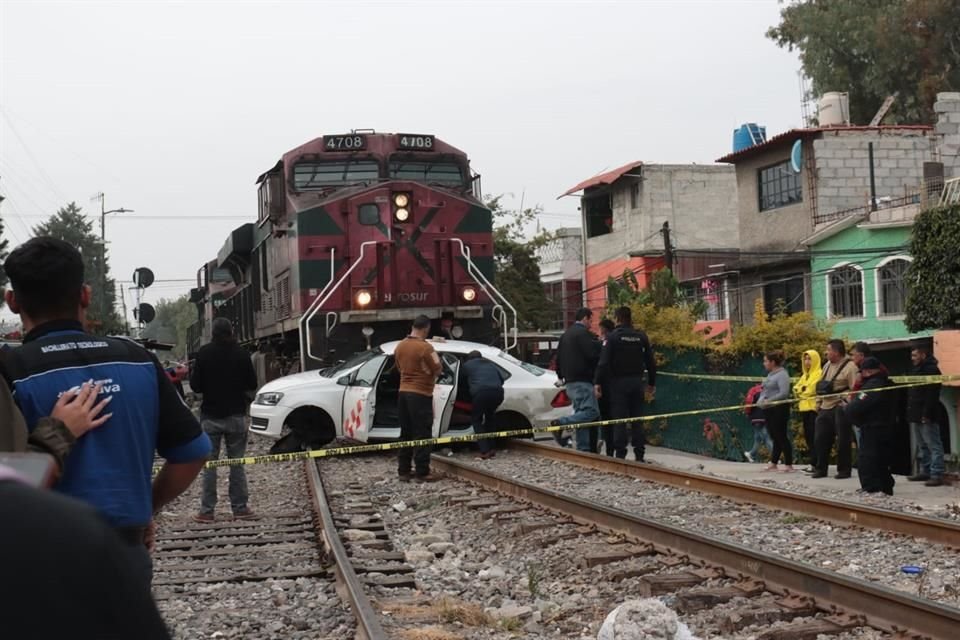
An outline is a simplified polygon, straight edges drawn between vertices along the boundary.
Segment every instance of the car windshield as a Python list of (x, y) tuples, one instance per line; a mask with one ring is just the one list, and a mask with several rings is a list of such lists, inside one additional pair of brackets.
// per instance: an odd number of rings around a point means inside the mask
[(536, 376), (541, 376), (545, 374), (546, 370), (532, 364), (524, 362), (505, 352), (501, 351), (498, 356), (514, 365), (515, 365)]
[(366, 362), (382, 352), (378, 349), (373, 350), (361, 352), (331, 367), (320, 370), (320, 375), (327, 378), (333, 378)]

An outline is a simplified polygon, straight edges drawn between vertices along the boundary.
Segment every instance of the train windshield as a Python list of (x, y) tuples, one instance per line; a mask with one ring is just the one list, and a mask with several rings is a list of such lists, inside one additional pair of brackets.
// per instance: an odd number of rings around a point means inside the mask
[(377, 181), (379, 177), (379, 167), (377, 162), (373, 160), (356, 160), (348, 161), (302, 162), (295, 165), (293, 170), (294, 176), (294, 188), (299, 191), (317, 190), (342, 185)]
[(391, 161), (389, 167), (389, 175), (391, 179), (409, 180), (418, 182), (439, 184), (458, 187), (464, 184), (462, 170), (457, 164), (449, 162), (399, 161)]

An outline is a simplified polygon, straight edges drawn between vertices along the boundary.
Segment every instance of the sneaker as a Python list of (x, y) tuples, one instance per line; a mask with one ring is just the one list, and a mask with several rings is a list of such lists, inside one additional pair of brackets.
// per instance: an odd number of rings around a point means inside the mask
[(215, 517), (213, 513), (198, 513), (193, 516), (193, 521), (200, 523), (211, 523), (215, 522)]
[(430, 483), (438, 481), (442, 479), (442, 476), (431, 473), (424, 475), (417, 475), (413, 477), (413, 480), (418, 483)]
[(913, 482), (921, 481), (925, 481), (930, 480), (930, 475), (921, 473), (920, 474), (912, 475), (907, 478), (908, 481), (915, 481)]
[(754, 463), (754, 459), (750, 452), (745, 451), (743, 454), (744, 458), (750, 463)]
[(250, 520), (255, 519), (258, 517), (253, 511), (248, 508), (243, 509), (238, 511), (233, 514), (234, 519), (241, 520)]
[(943, 480), (941, 476), (931, 476), (929, 480), (924, 483), (925, 486), (930, 487), (942, 486), (944, 484)]
[(399, 473), (398, 476), (399, 481), (407, 483), (411, 482), (412, 478), (412, 474), (410, 473)]
[(828, 477), (826, 472), (814, 471), (816, 472), (812, 473), (810, 477), (814, 479), (824, 478)]
[(764, 469), (763, 471), (768, 472), (774, 472), (778, 471), (778, 465), (774, 464), (768, 464)]
[(851, 473), (847, 472), (848, 473), (838, 473), (833, 477), (836, 479), (847, 479), (851, 478)]

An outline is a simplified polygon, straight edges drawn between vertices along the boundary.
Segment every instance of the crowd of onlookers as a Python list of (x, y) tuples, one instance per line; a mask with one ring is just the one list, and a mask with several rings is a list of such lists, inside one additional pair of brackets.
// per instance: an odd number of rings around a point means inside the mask
[[(857, 342), (848, 355), (843, 340), (830, 340), (825, 351), (825, 363), (816, 350), (807, 350), (802, 357), (802, 374), (791, 387), (790, 378), (784, 366), (785, 355), (779, 351), (767, 352), (763, 362), (768, 374), (762, 383), (751, 388), (746, 395), (747, 414), (754, 430), (753, 447), (743, 455), (750, 462), (759, 461), (763, 445), (770, 453), (767, 471), (795, 472), (791, 432), (789, 425), (791, 410), (798, 413), (807, 450), (809, 466), (803, 470), (815, 478), (826, 478), (832, 453), (836, 445), (836, 479), (850, 479), (853, 465), (852, 444), (857, 442), (857, 468), (862, 492), (893, 494), (894, 480), (891, 469), (901, 393), (885, 366), (865, 342)], [(907, 480), (921, 482), (930, 487), (943, 485), (944, 451), (938, 422), (940, 383), (906, 384), (906, 415), (915, 445), (916, 471)], [(911, 348), (912, 376), (940, 376), (938, 364), (926, 343), (916, 343)]]

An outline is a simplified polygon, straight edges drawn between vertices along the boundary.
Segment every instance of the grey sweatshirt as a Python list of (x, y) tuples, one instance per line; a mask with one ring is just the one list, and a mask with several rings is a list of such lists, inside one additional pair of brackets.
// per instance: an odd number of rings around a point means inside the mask
[(770, 372), (762, 382), (762, 391), (758, 403), (762, 405), (766, 403), (782, 400), (787, 400), (790, 396), (791, 390), (790, 379), (786, 369), (781, 367), (777, 370)]

